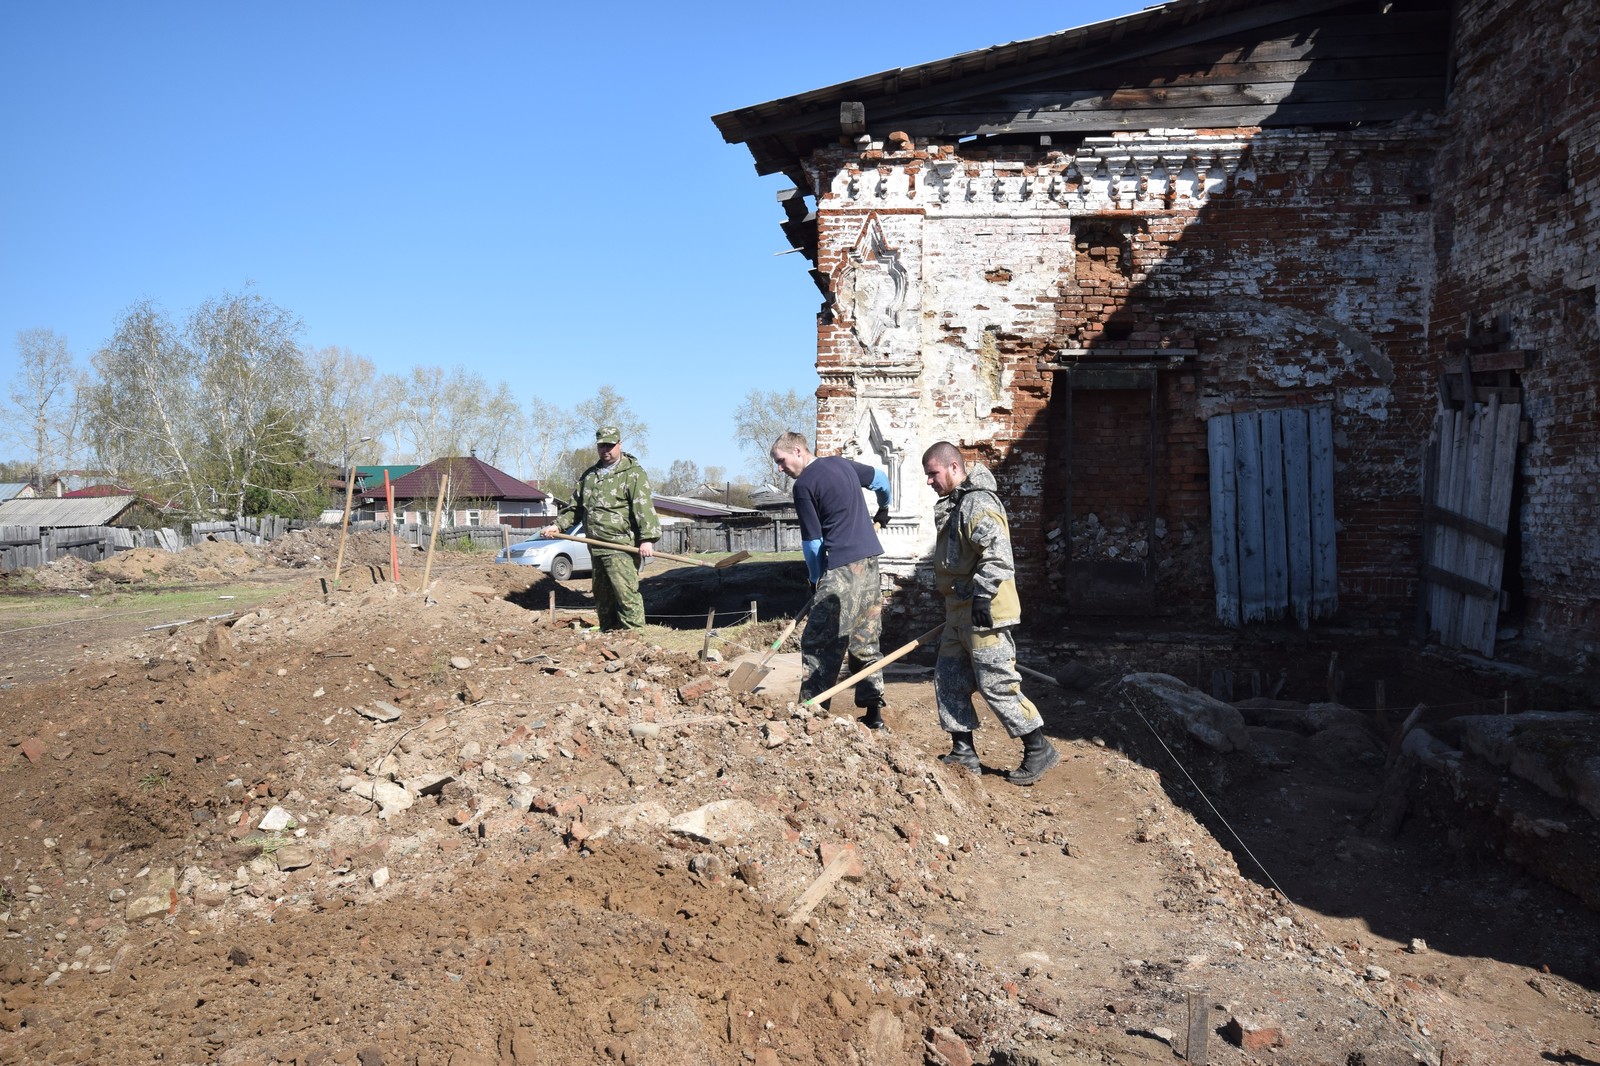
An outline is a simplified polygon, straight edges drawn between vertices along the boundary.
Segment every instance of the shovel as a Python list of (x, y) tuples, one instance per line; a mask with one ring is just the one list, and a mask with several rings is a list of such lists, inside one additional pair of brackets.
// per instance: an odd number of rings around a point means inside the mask
[(731, 692), (738, 693), (749, 692), (756, 688), (771, 671), (769, 664), (782, 645), (806, 616), (814, 603), (814, 598), (792, 619), (786, 625), (763, 658), (757, 664), (746, 661), (739, 664), (729, 678), (728, 685)]
[(946, 625), (942, 621), (939, 625), (878, 660), (870, 666), (854, 674), (830, 688), (805, 701), (803, 706), (810, 707), (819, 706), (833, 695), (882, 670), (892, 663), (939, 635)]
[[(701, 559), (655, 551), (652, 556), (683, 563), (712, 568), (728, 568), (750, 557), (749, 551), (741, 551), (713, 562)], [(592, 539), (558, 532), (553, 532), (550, 537), (628, 552), (637, 555), (643, 554), (634, 546)]]

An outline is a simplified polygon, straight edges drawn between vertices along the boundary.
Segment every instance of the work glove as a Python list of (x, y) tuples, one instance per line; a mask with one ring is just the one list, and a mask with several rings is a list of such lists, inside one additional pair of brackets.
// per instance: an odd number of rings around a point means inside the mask
[(987, 598), (973, 598), (971, 612), (972, 623), (974, 627), (986, 629), (993, 628), (993, 622), (991, 608), (991, 600)]
[(873, 519), (877, 526), (881, 528), (886, 528), (890, 523), (890, 512), (888, 506), (881, 506), (877, 511)]

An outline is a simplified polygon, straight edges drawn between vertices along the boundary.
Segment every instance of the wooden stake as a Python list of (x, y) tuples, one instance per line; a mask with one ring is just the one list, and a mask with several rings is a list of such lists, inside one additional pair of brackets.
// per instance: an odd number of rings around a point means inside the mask
[(1187, 994), (1188, 1022), (1185, 1056), (1186, 1061), (1197, 1066), (1203, 1066), (1208, 1060), (1207, 1043), (1209, 1032), (1209, 1001), (1205, 989)]
[(442, 506), (444, 501), (449, 480), (449, 473), (442, 474), (433, 520), (431, 524), (429, 541), (421, 590), (426, 598), (427, 591), (431, 574), (431, 565), (439, 527), (442, 522)]
[(387, 468), (384, 469), (384, 482), (388, 520), (391, 557), (391, 575), (394, 582), (398, 583), (399, 577), (398, 557), (395, 524), (393, 487)]
[(708, 659), (712, 637), (714, 633), (714, 629), (715, 607), (708, 609), (706, 621), (706, 629), (702, 651), (701, 660), (704, 661)]
[(801, 924), (822, 900), (834, 884), (850, 874), (851, 869), (860, 862), (859, 853), (853, 846), (843, 847), (796, 903), (787, 919), (790, 924)]
[(752, 599), (750, 602), (749, 613), (749, 622), (752, 624), (759, 624), (758, 607), (757, 600)]
[(556, 600), (556, 594), (553, 588), (549, 593), (549, 624), (553, 627), (555, 624)]
[(334, 587), (337, 588), (339, 581), (346, 548), (346, 543), (353, 492), (354, 474), (355, 468), (353, 463), (347, 473), (347, 486), (335, 572), (333, 580)]

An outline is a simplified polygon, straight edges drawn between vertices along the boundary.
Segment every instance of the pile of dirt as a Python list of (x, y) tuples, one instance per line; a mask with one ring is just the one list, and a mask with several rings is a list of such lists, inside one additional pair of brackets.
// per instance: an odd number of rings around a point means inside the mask
[(70, 555), (64, 555), (34, 570), (34, 581), (37, 586), (47, 589), (69, 591), (89, 589), (93, 587), (94, 564)]
[(165, 578), (179, 563), (179, 554), (153, 548), (136, 548), (116, 554), (93, 565), (96, 571), (116, 583), (139, 583), (156, 582)]
[[(655, 626), (642, 635), (590, 632), (591, 609), (527, 610), (509, 600), (529, 579), (511, 568), (438, 560), (431, 597), (378, 581), (352, 582), (328, 597), (295, 590), (226, 622), (143, 635), (128, 653), (77, 666), (63, 680), (0, 690), (9, 754), (0, 827), (11, 860), (0, 874), (0, 1061), (437, 1063), (872, 1064), (1166, 1062), (1184, 1048), (1189, 993), (1205, 989), (1212, 1063), (1276, 1061), (1387, 1066), (1439, 1059), (1438, 1046), (1527, 1050), (1536, 1041), (1507, 1026), (1486, 1035), (1467, 987), (1423, 976), (1436, 957), (1396, 955), (1391, 941), (1319, 918), (1250, 876), (1180, 802), (1184, 789), (1133, 756), (1123, 719), (1055, 689), (1037, 693), (1064, 763), (1031, 790), (945, 766), (925, 673), (913, 663), (890, 681), (890, 732), (865, 731), (840, 699), (830, 712), (796, 705), (788, 691), (731, 692), (732, 662), (701, 662), (696, 641)], [(1288, 740), (1273, 761), (1228, 761), (1202, 781), (1263, 794), (1256, 808), (1285, 821), (1297, 804), (1273, 800)], [(1600, 1010), (1572, 981), (1547, 973), (1525, 998), (1560, 997), (1579, 1032)], [(1015, 765), (1018, 744), (990, 729), (977, 736), (986, 767)], [(1575, 917), (1539, 914), (1575, 940)], [(1180, 729), (1163, 740), (1195, 759)]]
[[(340, 532), (337, 526), (318, 526), (307, 529), (292, 531), (268, 543), (264, 549), (264, 558), (275, 566), (295, 568), (317, 567), (332, 569), (338, 559)], [(390, 560), (390, 545), (388, 532), (367, 530), (352, 531), (345, 536), (345, 565), (387, 565)], [(408, 556), (416, 549), (402, 542), (398, 547), (399, 555)]]

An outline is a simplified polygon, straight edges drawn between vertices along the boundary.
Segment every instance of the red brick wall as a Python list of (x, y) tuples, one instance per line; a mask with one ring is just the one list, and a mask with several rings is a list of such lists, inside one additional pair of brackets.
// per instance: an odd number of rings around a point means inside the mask
[(1600, 637), (1600, 481), (1600, 338), (1595, 287), (1600, 278), (1600, 62), (1600, 4), (1549, 1), (1463, 3), (1456, 37), (1457, 79), (1449, 115), (1454, 134), (1440, 155), (1436, 190), (1438, 278), (1430, 327), (1430, 353), (1437, 358), (1473, 324), (1505, 323), (1512, 347), (1533, 351), (1532, 366), (1521, 374), (1529, 438), (1519, 456), (1520, 501), (1513, 516), (1518, 542), (1508, 583), (1519, 590), (1512, 620), (1524, 623), (1530, 635), (1560, 649), (1594, 651)]

